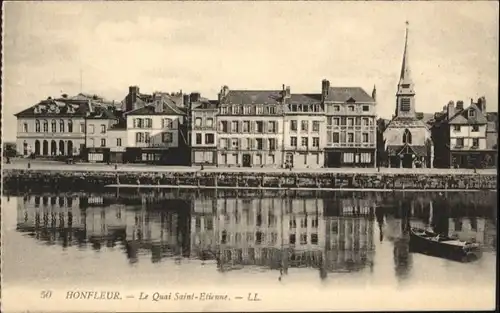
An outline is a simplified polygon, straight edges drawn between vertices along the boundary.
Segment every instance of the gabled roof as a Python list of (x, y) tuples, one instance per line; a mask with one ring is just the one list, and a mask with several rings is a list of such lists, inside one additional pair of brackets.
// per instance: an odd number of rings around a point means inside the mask
[[(449, 119), (449, 124), (454, 125), (461, 125), (482, 124), (487, 124), (487, 119), (484, 113), (478, 108), (476, 104), (472, 103), (471, 105), (463, 110), (461, 110)], [(470, 110), (474, 110), (475, 113), (474, 116), (470, 116), (469, 113)]]
[(360, 87), (330, 87), (326, 96), (325, 101), (334, 102), (344, 103), (350, 100), (356, 103), (375, 103), (375, 100), (364, 90)]
[(192, 109), (197, 110), (217, 110), (219, 101), (217, 100), (210, 100), (206, 98), (200, 98), (200, 101), (193, 103), (192, 104)]
[(148, 105), (125, 113), (125, 115), (185, 115), (185, 112), (180, 108), (171, 105), (165, 102), (163, 102), (163, 109), (159, 112), (156, 111), (154, 105)]
[(221, 100), (221, 104), (280, 104), (282, 99), (282, 90), (229, 90), (228, 94)]

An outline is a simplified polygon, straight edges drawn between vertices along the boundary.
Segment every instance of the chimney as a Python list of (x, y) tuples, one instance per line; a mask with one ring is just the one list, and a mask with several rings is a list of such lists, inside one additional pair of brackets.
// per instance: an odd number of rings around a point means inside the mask
[(458, 100), (456, 104), (456, 110), (457, 112), (463, 110), (464, 108), (464, 102), (462, 100)]
[(94, 110), (91, 100), (87, 100), (89, 112), (92, 113), (94, 112)]
[(372, 93), (372, 97), (376, 102), (376, 95), (377, 91), (376, 90), (376, 86), (374, 85)]
[(330, 82), (326, 79), (323, 79), (322, 82), (322, 98), (323, 102), (327, 97), (329, 92), (330, 85)]
[(221, 89), (221, 90), (218, 95), (218, 99), (219, 103), (228, 95), (229, 91), (229, 87), (226, 85), (224, 85)]
[(291, 97), (291, 91), (290, 86), (286, 86), (284, 94), (284, 96), (287, 100), (288, 99)]
[(186, 94), (185, 94), (182, 95), (184, 108), (185, 107), (187, 107), (191, 109), (190, 100), (190, 95)]
[(477, 105), (482, 112), (486, 112), (486, 100), (484, 96), (483, 96), (479, 98), (478, 101)]
[(129, 88), (129, 92), (126, 98), (126, 102), (125, 111), (130, 111), (135, 109), (135, 105), (137, 100), (137, 97), (139, 93), (139, 87), (137, 86), (130, 86)]
[(456, 115), (455, 114), (455, 105), (453, 101), (450, 101), (447, 106), (447, 114), (449, 120), (452, 116)]
[(190, 100), (192, 102), (190, 103), (199, 102), (200, 97), (200, 93), (196, 92), (192, 92), (190, 96)]

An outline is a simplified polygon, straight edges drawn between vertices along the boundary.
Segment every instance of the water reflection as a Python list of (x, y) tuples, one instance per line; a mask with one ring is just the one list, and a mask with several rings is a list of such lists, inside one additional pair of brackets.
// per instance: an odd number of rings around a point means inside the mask
[[(110, 249), (120, 249), (130, 264), (136, 264), (147, 255), (154, 264), (171, 258), (179, 264), (189, 259), (201, 260), (202, 264), (212, 263), (219, 272), (244, 270), (276, 271), (281, 279), (288, 274), (290, 268), (308, 268), (316, 270), (322, 280), (332, 273), (372, 271), (375, 265), (376, 242), (390, 242), (392, 246), (394, 272), (398, 279), (405, 280), (412, 272), (413, 256), (409, 248), (409, 226), (429, 228), (437, 232), (475, 241), (490, 249), (496, 248), (496, 228), (490, 217), (491, 204), (483, 199), (490, 196), (477, 193), (475, 197), (482, 197), (483, 203), (470, 195), (457, 194), (453, 195), (398, 193), (390, 194), (338, 193), (317, 197), (296, 194), (288, 197), (240, 195), (186, 194), (182, 195), (177, 192), (162, 191), (144, 194), (119, 192), (103, 194), (38, 194), (24, 195), (17, 203), (17, 230), (45, 245), (58, 245), (65, 249), (90, 249), (103, 254)], [(457, 197), (465, 197), (460, 207), (453, 207)], [(464, 205), (466, 198), (470, 201), (470, 205)]]

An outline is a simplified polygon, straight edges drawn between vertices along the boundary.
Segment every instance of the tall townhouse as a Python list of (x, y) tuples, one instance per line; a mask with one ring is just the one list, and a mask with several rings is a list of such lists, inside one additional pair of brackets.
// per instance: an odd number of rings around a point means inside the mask
[(69, 97), (66, 95), (56, 99), (49, 98), (38, 103), (16, 114), (17, 122), (17, 149), (19, 154), (26, 156), (31, 155), (47, 157), (63, 155), (79, 155), (85, 146), (85, 118), (93, 108), (104, 104), (98, 97), (90, 98), (81, 94), (74, 97)]
[[(326, 145), (326, 118), (324, 114), (324, 109), (321, 100), (321, 94), (291, 94), (291, 98), (287, 105), (284, 120), (284, 142), (285, 166), (291, 166), (295, 168), (320, 168), (324, 166), (324, 149)], [(290, 89), (287, 89), (288, 94)]]
[(217, 123), (218, 101), (201, 98), (199, 93), (191, 93), (190, 99), (191, 103), (191, 107), (189, 111), (189, 133), (191, 152), (191, 164), (198, 165), (204, 164), (211, 165), (217, 164)]
[(106, 145), (109, 150), (109, 161), (113, 163), (124, 163), (125, 159), (125, 154), (127, 142), (127, 130), (126, 119), (122, 116), (118, 118), (118, 122), (110, 127), (107, 132), (107, 137)]
[(326, 112), (326, 134), (325, 163), (327, 167), (372, 167), (376, 166), (376, 134), (377, 130), (376, 117), (376, 113), (375, 88), (372, 96), (368, 95), (361, 87), (330, 87), (330, 83), (327, 79), (322, 81), (322, 99)]
[(106, 162), (110, 161), (109, 136), (108, 132), (112, 126), (118, 123), (118, 117), (115, 113), (115, 107), (104, 107), (91, 107), (85, 119), (85, 148), (82, 154), (85, 159), (90, 162)]
[(487, 145), (487, 139), (488, 123), (486, 109), (486, 101), (484, 97), (480, 97), (476, 104), (472, 100), (468, 107), (464, 107), (464, 101), (457, 101), (456, 106), (453, 101), (450, 101), (443, 112), (436, 113), (432, 128), (432, 137), (435, 146), (436, 162), (436, 167), (467, 168), (478, 168), (482, 167), (493, 166), (496, 158), (496, 150)]
[(225, 85), (219, 94), (218, 127), (218, 141), (217, 160), (219, 166), (267, 167), (281, 167), (283, 163), (282, 147), (284, 138), (283, 133), (283, 118), (284, 114), (283, 105), (285, 99), (290, 97), (283, 86), (283, 90), (261, 90), (257, 91), (243, 90), (231, 90)]
[(184, 110), (176, 106), (170, 99), (160, 98), (151, 104), (147, 104), (140, 108), (125, 113), (127, 125), (127, 145), (124, 159), (128, 162), (139, 162), (174, 165), (185, 164), (189, 161), (189, 156), (187, 153), (187, 141), (185, 129), (186, 114)]

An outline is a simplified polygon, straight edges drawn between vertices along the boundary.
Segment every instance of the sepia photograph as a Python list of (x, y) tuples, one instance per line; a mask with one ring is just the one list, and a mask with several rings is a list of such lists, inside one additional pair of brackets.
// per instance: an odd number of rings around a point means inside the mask
[(3, 1), (1, 103), (2, 112), (1, 279), (1, 312), (196, 312), (494, 310), (497, 305), (497, 221), (499, 2), (489, 1)]

